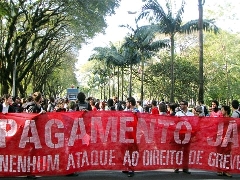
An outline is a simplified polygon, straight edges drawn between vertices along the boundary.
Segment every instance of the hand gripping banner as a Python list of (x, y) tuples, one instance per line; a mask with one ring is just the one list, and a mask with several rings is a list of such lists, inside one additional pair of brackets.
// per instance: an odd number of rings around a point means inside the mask
[(0, 175), (3, 176), (47, 175), (62, 175), (89, 170), (147, 170), (166, 169), (185, 168), (212, 171), (226, 170), (235, 173), (240, 173), (239, 135), (240, 119), (228, 118), (190, 117), (175, 117), (136, 113), (115, 111), (83, 112), (57, 112), (42, 114), (40, 115), (36, 114), (18, 113), (0, 114)]

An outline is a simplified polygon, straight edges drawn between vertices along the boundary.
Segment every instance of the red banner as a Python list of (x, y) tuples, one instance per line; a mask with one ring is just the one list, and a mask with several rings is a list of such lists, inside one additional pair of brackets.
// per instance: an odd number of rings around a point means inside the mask
[(0, 114), (0, 176), (47, 175), (62, 175), (89, 170), (145, 170), (182, 168), (197, 169), (212, 171), (217, 171), (219, 170), (240, 173), (239, 136), (239, 132), (240, 123), (239, 119), (227, 118), (193, 117), (175, 117), (136, 113), (111, 111), (101, 111), (97, 112), (68, 112), (64, 113), (58, 112), (42, 114), (42, 115), (22, 113), (6, 114)]

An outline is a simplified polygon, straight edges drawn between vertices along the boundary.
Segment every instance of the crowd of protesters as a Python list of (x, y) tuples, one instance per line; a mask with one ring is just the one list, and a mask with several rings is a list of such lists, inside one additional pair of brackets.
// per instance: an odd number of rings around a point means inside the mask
[[(81, 110), (94, 111), (115, 110), (119, 111), (123, 110), (127, 110), (126, 104), (127, 100), (125, 101), (119, 101), (118, 97), (115, 96), (107, 100), (102, 101), (93, 97), (86, 97), (84, 93), (80, 92), (78, 95), (76, 100), (68, 100), (68, 98), (56, 98), (52, 97), (48, 98), (43, 97), (40, 92), (35, 92), (30, 96), (26, 98), (13, 97), (9, 94), (4, 94), (0, 101), (0, 112), (7, 113), (19, 113), (23, 112), (32, 113), (59, 112), (70, 111), (77, 111)], [(220, 105), (218, 101), (213, 100), (210, 106), (206, 106), (203, 101), (199, 101), (198, 105), (191, 108), (190, 107), (190, 111), (196, 115), (204, 116), (219, 117), (223, 117), (222, 111), (225, 109), (230, 109), (230, 113), (232, 117), (239, 117), (239, 103), (237, 100), (233, 100), (231, 106)], [(136, 100), (135, 108), (141, 113), (146, 113), (164, 115), (174, 115), (181, 110), (181, 103), (170, 103), (166, 102), (162, 99), (163, 100), (159, 102), (155, 100), (142, 102)]]
[[(0, 104), (0, 112), (5, 113), (33, 113), (60, 112), (85, 111), (129, 111), (142, 113), (146, 113), (158, 115), (177, 116), (198, 116), (221, 117), (231, 117), (238, 118), (240, 117), (239, 104), (239, 100), (233, 100), (230, 106), (224, 105), (220, 106), (219, 102), (215, 100), (211, 100), (211, 106), (206, 106), (203, 101), (199, 101), (198, 105), (190, 109), (187, 101), (183, 100), (178, 104), (176, 103), (169, 103), (164, 101), (158, 102), (155, 100), (149, 101), (144, 103), (142, 108), (142, 101), (137, 101), (132, 97), (127, 98), (126, 101), (119, 101), (118, 97), (114, 96), (106, 101), (102, 101), (98, 99), (91, 97), (86, 97), (84, 93), (80, 92), (77, 97), (77, 100), (73, 101), (73, 100), (70, 101), (66, 98), (56, 98), (51, 97), (48, 99), (44, 98), (40, 92), (36, 92), (32, 94), (32, 95), (25, 99), (17, 97), (13, 97), (9, 94), (3, 94)], [(233, 177), (229, 172), (219, 170), (216, 175), (222, 176)], [(183, 168), (184, 173), (190, 174), (187, 163)], [(122, 171), (127, 172), (129, 177), (131, 177), (134, 175), (134, 171)], [(175, 169), (174, 172), (178, 173), (180, 169)], [(186, 153), (187, 151), (187, 145), (186, 147)], [(187, 158), (185, 162), (188, 162)]]

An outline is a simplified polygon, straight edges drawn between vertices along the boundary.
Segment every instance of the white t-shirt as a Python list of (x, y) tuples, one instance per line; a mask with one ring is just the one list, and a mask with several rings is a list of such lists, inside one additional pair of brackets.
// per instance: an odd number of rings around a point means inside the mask
[(240, 112), (237, 110), (233, 111), (233, 112), (231, 117), (235, 118), (239, 118), (240, 116)]
[(137, 108), (141, 114), (142, 112), (143, 114), (143, 110), (142, 106), (138, 106)]
[(3, 108), (2, 111), (3, 114), (8, 113), (9, 105), (6, 105), (4, 102), (2, 105)]
[(182, 111), (178, 111), (175, 115), (176, 116), (194, 116), (194, 114), (193, 113), (189, 111), (185, 112), (181, 110)]

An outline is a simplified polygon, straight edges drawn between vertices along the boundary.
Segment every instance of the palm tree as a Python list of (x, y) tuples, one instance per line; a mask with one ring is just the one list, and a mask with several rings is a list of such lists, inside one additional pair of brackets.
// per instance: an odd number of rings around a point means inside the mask
[[(118, 97), (119, 95), (119, 89), (120, 85), (119, 78), (120, 73), (119, 71), (119, 67), (122, 67), (122, 83), (123, 81), (123, 69), (126, 63), (126, 51), (124, 55), (121, 48), (121, 46), (119, 47), (115, 46), (114, 44), (110, 42), (110, 47), (95, 47), (94, 50), (97, 53), (92, 54), (89, 60), (91, 60), (95, 59), (101, 61), (106, 65), (105, 68), (107, 68), (109, 73), (108, 72), (109, 79), (109, 81), (111, 77), (109, 77), (116, 74), (112, 73), (112, 68), (118, 67), (118, 73), (117, 71), (118, 79)], [(122, 94), (123, 94), (123, 90), (122, 89)], [(110, 96), (110, 92), (109, 93), (109, 98)], [(122, 100), (123, 98), (123, 96), (122, 95)], [(109, 85), (110, 87), (110, 82)], [(122, 85), (123, 87), (123, 82)], [(110, 88), (108, 89), (110, 90)], [(114, 93), (113, 95), (115, 95)]]
[[(144, 65), (145, 61), (155, 55), (155, 52), (159, 50), (160, 48), (164, 48), (168, 46), (168, 40), (157, 40), (155, 36), (156, 34), (154, 30), (153, 32), (151, 26), (146, 26), (138, 27), (137, 22), (136, 20), (136, 29), (135, 29), (128, 25), (123, 25), (120, 27), (125, 27), (129, 29), (132, 33), (127, 37), (125, 38), (125, 42), (122, 46), (130, 50), (135, 53), (134, 54), (137, 60), (140, 61), (141, 65), (141, 97), (140, 99), (142, 103), (143, 101), (143, 96), (144, 92), (143, 92), (144, 72)], [(135, 62), (133, 61), (133, 63), (137, 63)], [(132, 87), (131, 85), (130, 83), (130, 87)]]
[[(165, 12), (163, 7), (159, 4), (157, 0), (147, 0), (145, 4), (142, 8), (142, 11), (139, 16), (138, 19), (139, 20), (143, 18), (148, 18), (150, 22), (151, 21), (157, 24), (152, 25), (153, 29), (157, 28), (157, 31), (163, 34), (169, 35), (171, 43), (171, 80), (170, 101), (174, 103), (174, 78), (175, 80), (174, 73), (174, 38), (177, 32), (178, 33), (190, 33), (198, 30), (198, 20), (192, 20), (182, 25), (182, 17), (184, 10), (185, 1), (183, 0), (182, 1), (180, 9), (174, 14), (172, 6), (171, 4), (168, 0), (166, 3), (167, 12)], [(214, 31), (215, 33), (219, 30), (218, 29), (214, 24), (212, 20), (203, 20), (203, 29), (207, 31)]]
[(198, 0), (199, 14), (199, 23), (198, 21), (199, 28), (198, 26), (199, 30), (199, 88), (198, 99), (199, 101), (203, 101), (204, 99), (204, 84), (203, 67), (203, 5), (205, 2), (205, 0)]

